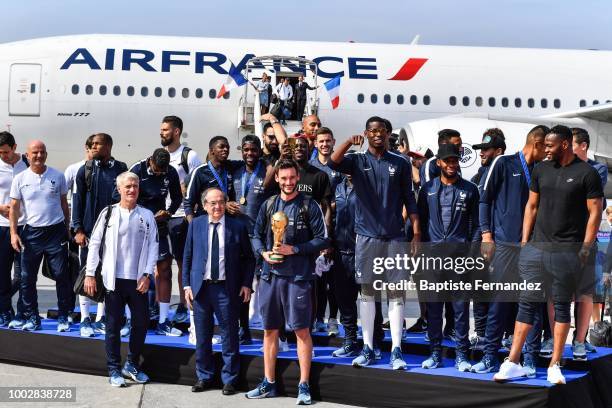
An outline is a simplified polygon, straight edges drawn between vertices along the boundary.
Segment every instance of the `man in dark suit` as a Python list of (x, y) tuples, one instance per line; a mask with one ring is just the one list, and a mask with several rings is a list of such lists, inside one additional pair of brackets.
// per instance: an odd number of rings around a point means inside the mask
[(200, 392), (210, 388), (215, 371), (212, 350), (212, 340), (214, 324), (213, 314), (217, 316), (223, 341), (222, 348), (224, 364), (221, 375), (223, 384), (223, 395), (235, 394), (235, 384), (239, 371), (239, 349), (238, 324), (240, 301), (246, 302), (250, 300), (254, 266), (254, 258), (246, 226), (234, 218), (224, 217), (227, 198), (219, 187), (210, 187), (202, 195), (202, 203), (207, 214), (195, 219), (189, 226), (184, 253), (182, 277), (186, 300), (194, 312), (196, 335), (196, 373), (198, 380), (192, 388), (192, 392)]
[(298, 78), (298, 82), (295, 86), (294, 98), (295, 114), (294, 113), (295, 119), (301, 121), (303, 116), (307, 98), (307, 90), (313, 90), (317, 88), (312, 87), (305, 82), (304, 83), (304, 78), (301, 74)]

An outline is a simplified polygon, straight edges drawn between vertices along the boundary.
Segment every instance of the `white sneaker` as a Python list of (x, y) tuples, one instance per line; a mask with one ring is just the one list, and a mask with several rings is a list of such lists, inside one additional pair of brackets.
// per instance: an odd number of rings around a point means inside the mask
[(547, 380), (549, 383), (556, 384), (566, 384), (565, 378), (561, 372), (560, 365), (557, 363), (552, 366), (553, 367), (548, 367), (547, 372)]
[(500, 367), (499, 371), (493, 376), (493, 380), (500, 382), (522, 377), (526, 376), (525, 371), (520, 363), (519, 364), (511, 362), (507, 357)]
[(290, 348), (287, 340), (283, 341), (279, 339), (279, 352), (286, 352), (290, 351)]
[(188, 340), (189, 344), (194, 345), (196, 345), (196, 337), (195, 328), (194, 326), (190, 326), (189, 329), (189, 336)]

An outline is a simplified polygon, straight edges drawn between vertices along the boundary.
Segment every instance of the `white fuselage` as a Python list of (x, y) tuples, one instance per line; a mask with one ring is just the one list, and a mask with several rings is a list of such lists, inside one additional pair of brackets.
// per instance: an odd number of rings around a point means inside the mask
[[(363, 131), (366, 119), (374, 115), (388, 118), (396, 128), (418, 120), (440, 118), (462, 113), (477, 113), (527, 117), (536, 117), (576, 110), (583, 104), (603, 103), (612, 97), (612, 52), (560, 50), (459, 47), (391, 44), (367, 44), (116, 35), (83, 35), (30, 40), (0, 45), (0, 126), (14, 134), (20, 145), (33, 138), (43, 139), (49, 147), (49, 164), (62, 168), (82, 158), (84, 139), (94, 132), (110, 133), (114, 138), (113, 156), (129, 163), (147, 156), (159, 145), (159, 127), (163, 115), (179, 115), (184, 121), (184, 141), (205, 157), (210, 137), (218, 134), (228, 136), (233, 149), (237, 144), (240, 132), (238, 107), (245, 88), (233, 89), (228, 99), (214, 97), (226, 78), (230, 63), (243, 64), (253, 55), (278, 55), (303, 56), (318, 63), (318, 84), (341, 74), (340, 107), (333, 111), (324, 87), (319, 89), (320, 106), (319, 115), (324, 125), (332, 128), (338, 140)], [(432, 131), (412, 135), (415, 141), (433, 147), (436, 143), (436, 134)], [(467, 144), (479, 142), (485, 128), (463, 137)], [(508, 142), (510, 150), (519, 148), (525, 134)], [(313, 85), (313, 74), (307, 69), (306, 81)], [(398, 73), (404, 64), (409, 65), (402, 74)], [(101, 94), (100, 87), (106, 87), (106, 94)]]

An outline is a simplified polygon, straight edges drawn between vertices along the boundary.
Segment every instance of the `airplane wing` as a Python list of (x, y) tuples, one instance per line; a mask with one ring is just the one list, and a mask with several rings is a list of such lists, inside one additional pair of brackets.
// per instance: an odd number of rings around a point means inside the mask
[(603, 122), (612, 123), (612, 103), (607, 103), (605, 104), (597, 105), (581, 108), (577, 110), (550, 115), (545, 116), (545, 118), (582, 118), (600, 121)]

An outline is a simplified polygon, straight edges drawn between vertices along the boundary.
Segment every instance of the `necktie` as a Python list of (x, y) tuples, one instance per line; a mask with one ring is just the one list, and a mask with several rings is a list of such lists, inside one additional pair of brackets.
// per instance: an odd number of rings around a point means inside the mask
[(213, 232), (211, 248), (211, 280), (219, 280), (219, 239), (218, 235), (217, 230), (219, 223), (213, 223)]

